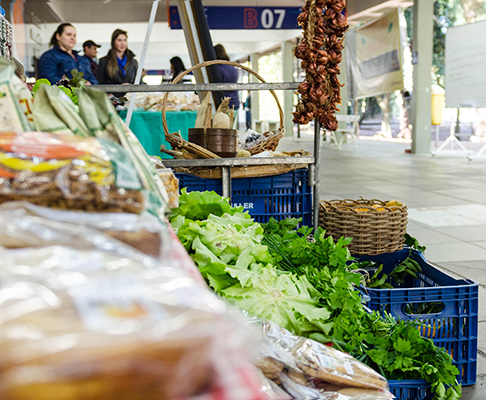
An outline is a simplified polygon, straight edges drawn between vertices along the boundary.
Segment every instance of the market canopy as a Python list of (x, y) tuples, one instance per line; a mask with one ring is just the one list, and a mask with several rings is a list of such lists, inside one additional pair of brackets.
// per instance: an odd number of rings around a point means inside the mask
[[(21, 2), (17, 0), (3, 0), (2, 5), (8, 13), (13, 5), (14, 24), (18, 25), (15, 34), (19, 56), (29, 70), (32, 57), (38, 57), (47, 50), (50, 37), (59, 23), (66, 21), (73, 23), (78, 31), (78, 50), (85, 40), (91, 39), (102, 45), (99, 54), (105, 55), (110, 46), (111, 33), (118, 27), (128, 31), (130, 47), (136, 54), (140, 54), (145, 34), (146, 27), (152, 4), (150, 0), (129, 1), (125, 0), (26, 0)], [(261, 29), (246, 29), (243, 36), (240, 30), (214, 30), (212, 34), (214, 43), (223, 42), (232, 59), (240, 59), (252, 53), (264, 53), (280, 47), (282, 41), (294, 39), (300, 35), (300, 29), (266, 29), (263, 34)], [(188, 63), (187, 49), (183, 32), (169, 29), (168, 10), (164, 2), (160, 6), (156, 16), (155, 23), (146, 65), (147, 69), (168, 69), (168, 60), (175, 55), (179, 55)], [(413, 3), (408, 0), (394, 0), (390, 1), (372, 0), (348, 0), (348, 16), (351, 24), (371, 20), (400, 6), (405, 7)], [(241, 0), (237, 2), (231, 2), (233, 7), (301, 8), (305, 0)], [(204, 6), (232, 8), (227, 0), (204, 0)], [(173, 0), (166, 3), (168, 7), (177, 5), (177, 1)]]

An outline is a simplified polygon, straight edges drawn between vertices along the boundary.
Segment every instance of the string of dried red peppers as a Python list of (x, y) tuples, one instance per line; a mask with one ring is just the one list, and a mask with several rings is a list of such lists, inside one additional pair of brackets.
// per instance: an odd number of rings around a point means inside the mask
[(325, 129), (333, 131), (337, 130), (337, 122), (334, 114), (338, 110), (337, 105), (341, 103), (340, 84), (338, 77), (340, 70), (339, 64), (342, 60), (342, 55), (344, 34), (348, 28), (346, 18), (342, 13), (345, 7), (345, 0), (307, 0), (298, 19), (299, 24), (303, 29), (304, 36), (294, 51), (295, 56), (302, 60), (301, 65), (305, 73), (305, 80), (299, 85), (298, 92), (301, 96), (292, 117), (295, 124), (306, 124), (317, 117)]

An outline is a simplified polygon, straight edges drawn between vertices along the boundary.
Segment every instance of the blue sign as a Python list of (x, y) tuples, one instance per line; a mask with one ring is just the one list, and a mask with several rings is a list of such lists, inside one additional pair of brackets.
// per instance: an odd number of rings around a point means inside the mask
[[(205, 10), (210, 30), (227, 29), (291, 29), (300, 29), (297, 20), (298, 15), (302, 12), (302, 7), (205, 7)], [(182, 29), (181, 20), (178, 11), (177, 6), (171, 6), (169, 9), (169, 22), (171, 29)]]

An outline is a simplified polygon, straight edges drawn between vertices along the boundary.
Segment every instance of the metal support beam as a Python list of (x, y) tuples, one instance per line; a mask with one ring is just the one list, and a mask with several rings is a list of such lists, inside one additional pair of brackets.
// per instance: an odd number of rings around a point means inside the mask
[(231, 177), (231, 167), (223, 167), (222, 170), (222, 185), (223, 197), (225, 197), (229, 198), (230, 202), (231, 205), (232, 203), (232, 198)]
[[(177, 1), (178, 10), (181, 20), (181, 22), (186, 40), (188, 50), (192, 65), (198, 64), (204, 61), (204, 57), (200, 43), (198, 39), (197, 27), (196, 22), (190, 1), (186, 0)], [(198, 83), (210, 82), (205, 68), (193, 71)]]
[(433, 23), (434, 0), (415, 0), (413, 11), (413, 45), (412, 52), (414, 57), (417, 61), (414, 66), (413, 75), (412, 121), (412, 153), (417, 154), (425, 154), (430, 152), (431, 140), (431, 75), (433, 48)]
[[(151, 12), (144, 42), (142, 49), (141, 57), (138, 65), (138, 69), (136, 74), (135, 81), (136, 85), (141, 83), (141, 78), (149, 43), (151, 34), (157, 11), (160, 0), (153, 1)], [(129, 128), (134, 107), (136, 96), (131, 96), (127, 113), (126, 120), (126, 124)]]
[(321, 128), (320, 123), (318, 119), (314, 120), (315, 128), (314, 153), (315, 162), (314, 165), (314, 180), (313, 203), (313, 222), (314, 232), (316, 232), (319, 225), (319, 213), (320, 191), (320, 164), (321, 136)]
[[(250, 91), (261, 90), (296, 90), (299, 84), (295, 82), (289, 82), (287, 83), (251, 83), (247, 84), (241, 83), (216, 83), (190, 84), (172, 84), (150, 85), (123, 85), (123, 91), (128, 93), (139, 92), (181, 92), (204, 91), (223, 91), (246, 90)], [(96, 89), (109, 93), (112, 92), (120, 91), (120, 85), (97, 85)]]
[[(294, 71), (294, 58), (292, 52), (294, 45), (292, 41), (286, 41), (281, 44), (282, 57), (283, 71), (283, 82), (292, 82), (294, 79), (293, 73)], [(283, 107), (284, 114), (285, 118), (284, 121), (284, 125), (285, 131), (287, 136), (293, 137), (293, 126), (292, 117), (293, 107), (294, 91), (289, 90), (284, 92)]]
[[(251, 114), (252, 120), (260, 120), (259, 99), (259, 92), (251, 92)], [(258, 73), (259, 69), (258, 65), (260, 56), (256, 53), (250, 54), (250, 67), (254, 72)], [(260, 82), (257, 78), (250, 74), (250, 82), (253, 83)]]
[(310, 156), (306, 156), (302, 157), (261, 157), (239, 158), (225, 158), (203, 159), (163, 159), (164, 166), (172, 168), (183, 167), (229, 167), (246, 166), (267, 165), (300, 164), (314, 164), (314, 157)]

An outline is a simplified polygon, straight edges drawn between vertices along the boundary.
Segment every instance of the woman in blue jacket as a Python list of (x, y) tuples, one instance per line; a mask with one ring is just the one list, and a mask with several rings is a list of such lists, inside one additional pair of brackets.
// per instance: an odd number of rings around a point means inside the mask
[(69, 23), (63, 23), (58, 26), (51, 39), (50, 44), (52, 48), (44, 53), (39, 60), (38, 65), (38, 74), (39, 78), (44, 78), (49, 80), (53, 84), (58, 83), (65, 75), (68, 79), (72, 78), (71, 70), (76, 69), (84, 74), (84, 79), (86, 79), (88, 84), (98, 84), (97, 80), (92, 73), (89, 61), (86, 57), (80, 56), (77, 51), (73, 50), (76, 45), (76, 29)]

